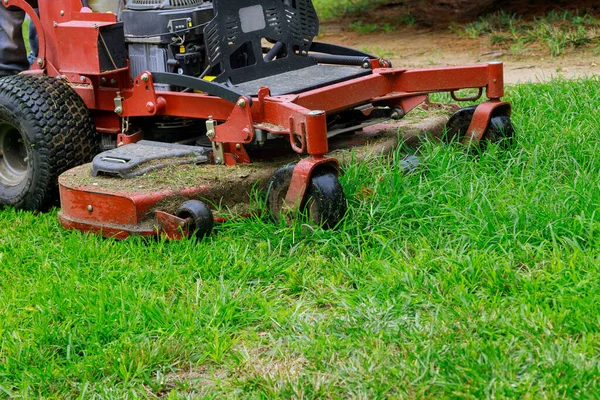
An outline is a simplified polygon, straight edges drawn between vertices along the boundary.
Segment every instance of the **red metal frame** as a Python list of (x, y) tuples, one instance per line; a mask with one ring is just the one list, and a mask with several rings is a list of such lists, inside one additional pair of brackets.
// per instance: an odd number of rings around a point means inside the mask
[[(224, 163), (231, 165), (251, 162), (243, 146), (253, 141), (255, 129), (261, 129), (276, 135), (288, 136), (293, 149), (298, 153), (310, 155), (308, 159), (299, 163), (294, 172), (286, 201), (288, 205), (300, 204), (304, 197), (312, 172), (317, 165), (330, 164), (337, 169), (337, 161), (324, 157), (328, 150), (326, 116), (365, 104), (400, 108), (406, 113), (425, 101), (429, 93), (473, 88), (485, 89), (487, 100), (477, 108), (469, 130), (474, 140), (479, 140), (488, 126), (492, 113), (500, 108), (506, 114), (510, 114), (510, 104), (501, 101), (503, 93), (503, 63), (492, 63), (473, 66), (409, 70), (389, 67), (388, 63), (381, 59), (371, 60), (372, 74), (294, 95), (270, 96), (268, 88), (262, 88), (253, 99), (240, 97), (236, 104), (208, 94), (155, 91), (151, 72), (146, 72), (131, 80), (129, 67), (101, 73), (98, 63), (99, 27), (116, 23), (116, 16), (109, 13), (92, 13), (90, 9), (82, 8), (80, 0), (45, 1), (39, 0), (40, 19), (24, 0), (4, 0), (3, 5), (23, 8), (31, 18), (38, 32), (40, 46), (39, 59), (31, 72), (59, 76), (69, 81), (91, 111), (99, 132), (115, 134), (115, 140), (124, 143), (135, 142), (143, 137), (137, 133), (132, 135), (122, 131), (122, 118), (133, 117), (169, 116), (185, 118), (212, 119), (217, 122), (212, 140), (224, 149)], [(61, 188), (63, 199), (63, 215), (76, 215), (74, 207), (82, 201), (69, 190)], [(159, 194), (140, 194), (151, 200)], [(63, 224), (83, 228), (73, 222), (68, 223), (62, 218)]]

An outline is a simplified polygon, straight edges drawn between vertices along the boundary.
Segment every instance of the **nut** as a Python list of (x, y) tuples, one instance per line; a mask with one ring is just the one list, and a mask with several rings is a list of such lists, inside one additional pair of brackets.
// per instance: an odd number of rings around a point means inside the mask
[(120, 115), (121, 114), (123, 113), (123, 110), (121, 106), (117, 106), (119, 107), (116, 107), (114, 111), (115, 113)]
[(207, 137), (211, 139), (215, 137), (215, 131), (213, 130), (208, 130), (206, 134)]
[(147, 82), (149, 81), (149, 75), (147, 73), (143, 73), (145, 74), (142, 74), (141, 79), (142, 81)]
[(238, 100), (237, 104), (239, 107), (244, 108), (246, 105), (247, 104), (245, 99), (242, 99)]
[(37, 62), (37, 65), (41, 67), (42, 65), (43, 67), (43, 60), (40, 58), (38, 58), (36, 62)]

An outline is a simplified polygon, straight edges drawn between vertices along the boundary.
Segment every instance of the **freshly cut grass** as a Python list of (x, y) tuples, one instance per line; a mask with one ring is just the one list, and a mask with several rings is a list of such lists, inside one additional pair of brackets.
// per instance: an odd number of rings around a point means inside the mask
[(116, 241), (60, 229), (55, 212), (40, 215), (7, 209), (0, 212), (0, 397), (30, 398), (245, 397), (361, 398), (402, 397), (451, 398), (592, 397), (599, 393), (600, 337), (600, 118), (597, 113), (600, 85), (597, 79), (517, 86), (509, 89), (517, 132), (515, 146), (507, 152), (492, 144), (484, 153), (467, 152), (459, 146), (424, 143), (422, 168), (408, 176), (398, 168), (401, 150), (394, 157), (350, 164), (341, 180), (350, 202), (347, 218), (336, 230), (326, 231), (301, 226), (274, 225), (267, 217), (231, 221), (220, 226), (208, 240), (175, 242), (139, 240)]

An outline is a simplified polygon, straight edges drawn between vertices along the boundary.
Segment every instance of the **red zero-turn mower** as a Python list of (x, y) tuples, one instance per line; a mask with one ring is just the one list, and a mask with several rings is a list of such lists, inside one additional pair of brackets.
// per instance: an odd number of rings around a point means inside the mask
[[(344, 215), (347, 203), (338, 179), (339, 162), (328, 155), (333, 142), (371, 124), (402, 117), (425, 101), (429, 93), (447, 91), (458, 101), (475, 99), (457, 98), (456, 91), (468, 88), (478, 89), (488, 100), (475, 107), (463, 108), (453, 115), (447, 125), (448, 136), (474, 141), (507, 139), (512, 135), (509, 104), (503, 101), (503, 65), (498, 63), (461, 67), (410, 70), (392, 67), (389, 61), (359, 51), (314, 41), (319, 25), (311, 0), (130, 0), (116, 13), (93, 12), (85, 0), (39, 0), (39, 17), (24, 0), (2, 0), (4, 7), (19, 7), (28, 13), (39, 34), (40, 52), (29, 72), (0, 80), (0, 202), (24, 209), (44, 209), (53, 204), (58, 186), (61, 200), (60, 223), (65, 227), (122, 238), (132, 235), (165, 235), (170, 238), (209, 234), (215, 219), (211, 206), (225, 206), (240, 193), (234, 186), (244, 177), (249, 190), (255, 182), (268, 193), (267, 207), (277, 221), (283, 212), (304, 211), (315, 223), (332, 228)], [(298, 162), (289, 165), (290, 155)], [(262, 180), (265, 170), (271, 177)]]

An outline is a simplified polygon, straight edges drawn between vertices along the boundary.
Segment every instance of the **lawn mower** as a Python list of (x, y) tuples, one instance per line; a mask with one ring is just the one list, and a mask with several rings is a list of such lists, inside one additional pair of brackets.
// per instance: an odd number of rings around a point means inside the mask
[[(25, 73), (0, 80), (0, 202), (19, 208), (42, 211), (52, 205), (59, 190), (61, 207), (59, 218), (63, 227), (121, 238), (136, 235), (176, 238), (209, 235), (215, 221), (214, 206), (227, 207), (231, 200), (256, 188), (267, 190), (267, 208), (276, 221), (302, 211), (316, 224), (333, 228), (345, 214), (346, 199), (338, 178), (341, 171), (338, 160), (328, 154), (337, 139), (351, 137), (369, 125), (399, 119), (427, 100), (430, 93), (449, 92), (456, 101), (474, 101), (484, 95), (488, 99), (476, 106), (462, 108), (449, 119), (446, 134), (451, 138), (471, 142), (509, 140), (512, 134), (509, 103), (503, 102), (503, 64), (498, 62), (472, 66), (410, 70), (392, 67), (389, 61), (358, 50), (315, 41), (320, 25), (311, 0), (129, 0), (113, 12), (94, 12), (85, 0), (39, 0), (39, 15), (23, 0), (2, 0), (4, 7), (19, 7), (29, 15), (38, 33), (40, 48), (36, 62)], [(475, 96), (459, 97), (458, 90), (474, 88)]]

